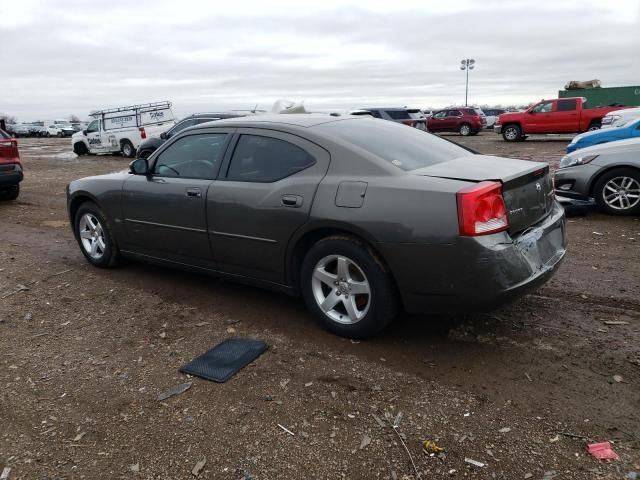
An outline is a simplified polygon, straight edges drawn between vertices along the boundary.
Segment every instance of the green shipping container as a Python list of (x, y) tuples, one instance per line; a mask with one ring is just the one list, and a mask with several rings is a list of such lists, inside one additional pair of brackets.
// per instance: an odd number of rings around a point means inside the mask
[(629, 86), (625, 87), (597, 88), (589, 89), (561, 90), (557, 93), (559, 98), (574, 97), (584, 97), (587, 99), (585, 106), (589, 108), (614, 105), (614, 104), (628, 106), (640, 106), (640, 86)]

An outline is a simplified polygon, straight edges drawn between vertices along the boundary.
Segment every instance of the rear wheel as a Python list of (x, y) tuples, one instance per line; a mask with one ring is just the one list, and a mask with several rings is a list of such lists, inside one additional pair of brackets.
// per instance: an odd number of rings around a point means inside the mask
[(386, 273), (380, 262), (366, 245), (352, 238), (335, 236), (321, 240), (310, 249), (303, 262), (301, 273), (301, 288), (307, 306), (324, 325), (327, 329), (338, 335), (351, 338), (366, 338), (379, 333), (396, 315), (398, 308), (395, 287), (390, 275)]
[(517, 141), (522, 138), (522, 131), (519, 125), (514, 124), (510, 124), (503, 127), (502, 134), (504, 140), (510, 142)]
[(63, 132), (58, 132), (57, 135), (60, 139), (61, 138), (64, 136)]
[(74, 232), (82, 253), (89, 262), (96, 266), (103, 268), (111, 267), (116, 265), (119, 259), (119, 254), (118, 249), (105, 217), (100, 208), (95, 204), (91, 202), (86, 202), (79, 207), (76, 213), (74, 221)]
[(120, 150), (122, 155), (127, 158), (133, 158), (135, 155), (135, 149), (132, 144), (129, 140), (122, 140), (121, 143), (121, 150)]
[(605, 173), (601, 178), (599, 178), (594, 188), (594, 196), (597, 204), (604, 212), (614, 215), (635, 215), (640, 214), (640, 171), (632, 168), (617, 168)]
[(460, 135), (465, 136), (469, 136), (472, 132), (471, 126), (469, 124), (463, 123), (465, 124), (460, 125), (459, 130)]

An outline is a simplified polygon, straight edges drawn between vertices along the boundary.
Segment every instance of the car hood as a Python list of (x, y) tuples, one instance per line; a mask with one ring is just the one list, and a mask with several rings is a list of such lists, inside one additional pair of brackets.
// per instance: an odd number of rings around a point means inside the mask
[(629, 151), (636, 151), (640, 153), (640, 138), (632, 138), (630, 139), (626, 139), (609, 142), (592, 146), (577, 150), (567, 155), (569, 157), (581, 157), (589, 155), (597, 155), (619, 153)]

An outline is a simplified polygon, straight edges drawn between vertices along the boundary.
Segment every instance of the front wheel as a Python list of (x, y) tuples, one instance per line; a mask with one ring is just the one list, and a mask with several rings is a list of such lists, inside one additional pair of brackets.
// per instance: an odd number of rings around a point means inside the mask
[(303, 296), (307, 306), (324, 325), (327, 329), (338, 335), (350, 338), (364, 338), (372, 336), (382, 331), (399, 311), (394, 282), (369, 247), (357, 240), (347, 237), (329, 237), (318, 242), (309, 251), (304, 259), (301, 271), (301, 285)]
[(58, 132), (57, 135), (60, 139), (61, 138), (64, 136), (63, 132)]
[(100, 208), (95, 204), (91, 202), (86, 202), (79, 207), (76, 213), (74, 221), (74, 232), (82, 253), (89, 262), (98, 267), (105, 268), (111, 267), (116, 265), (119, 259), (119, 254), (118, 249), (105, 217)]
[(616, 215), (636, 215), (640, 214), (640, 171), (632, 168), (617, 168), (605, 173), (602, 177), (599, 178), (594, 188), (594, 194), (596, 202), (600, 209), (609, 214)]
[(591, 123), (588, 128), (587, 131), (595, 131), (601, 129), (601, 122), (599, 121), (595, 121)]
[(508, 125), (503, 128), (502, 135), (504, 140), (510, 142), (517, 141), (522, 138), (522, 130), (518, 125), (512, 124), (513, 125)]
[(74, 144), (73, 149), (74, 153), (79, 156), (87, 155), (89, 153), (87, 148), (85, 144), (82, 142), (78, 142)]
[(465, 136), (469, 136), (472, 132), (471, 126), (468, 124), (462, 124), (461, 126), (460, 124), (459, 131), (460, 135)]

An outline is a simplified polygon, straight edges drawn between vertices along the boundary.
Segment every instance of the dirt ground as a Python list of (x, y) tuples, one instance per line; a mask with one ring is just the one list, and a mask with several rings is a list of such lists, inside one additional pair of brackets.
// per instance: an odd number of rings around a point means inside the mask
[[(613, 218), (594, 213), (568, 220), (569, 252), (557, 275), (538, 291), (499, 311), (463, 318), (401, 317), (378, 339), (357, 343), (325, 333), (312, 319), (299, 299), (192, 274), (132, 263), (110, 270), (93, 269), (84, 259), (67, 226), (64, 187), (72, 179), (126, 168), (127, 159), (109, 156), (79, 158), (71, 153), (69, 139), (20, 139), (20, 148), (27, 175), (19, 201), (0, 203), (0, 470), (10, 467), (9, 479), (185, 479), (378, 478), (621, 479), (640, 468), (640, 224), (639, 218)], [(229, 336), (246, 336), (266, 340), (270, 350), (224, 385), (179, 374), (177, 368)], [(462, 140), (465, 144), (483, 153), (547, 161), (556, 166), (568, 140), (540, 138), (509, 144), (489, 132)], [(602, 464), (585, 453), (585, 443), (611, 440), (620, 460)], [(194, 384), (186, 393), (158, 402), (158, 394), (184, 381)], [(422, 441), (434, 440), (446, 450), (438, 456), (423, 453)]]

